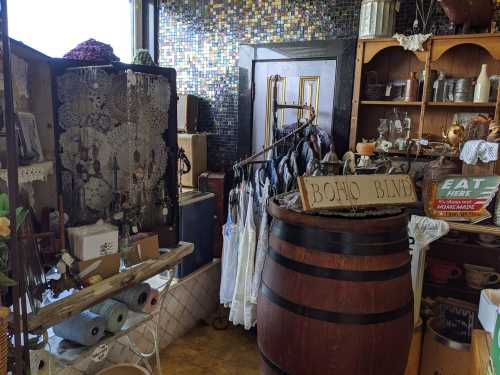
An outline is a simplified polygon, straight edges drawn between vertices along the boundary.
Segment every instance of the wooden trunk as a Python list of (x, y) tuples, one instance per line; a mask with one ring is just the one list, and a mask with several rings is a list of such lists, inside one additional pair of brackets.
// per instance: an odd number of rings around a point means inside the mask
[(191, 164), (191, 171), (180, 177), (182, 186), (197, 188), (198, 179), (199, 175), (207, 170), (207, 134), (178, 134), (178, 147), (183, 149)]
[(210, 192), (215, 194), (215, 204), (216, 224), (213, 229), (214, 231), (213, 257), (220, 258), (222, 253), (223, 242), (222, 229), (226, 219), (228, 195), (227, 182), (225, 173), (205, 172), (198, 177), (198, 189), (203, 192)]
[(407, 215), (368, 219), (342, 219), (305, 215), (280, 208), (271, 201), (269, 211), (273, 219), (270, 238), (269, 252), (265, 263), (258, 307), (258, 342), (261, 355), (261, 372), (266, 375), (277, 374), (304, 375), (401, 375), (405, 372), (413, 329), (413, 314), (409, 251), (407, 228)]

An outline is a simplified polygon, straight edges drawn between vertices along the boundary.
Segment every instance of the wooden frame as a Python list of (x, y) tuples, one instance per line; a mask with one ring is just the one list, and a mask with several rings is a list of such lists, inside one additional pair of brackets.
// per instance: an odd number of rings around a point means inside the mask
[(357, 50), (349, 145), (349, 150), (355, 150), (356, 143), (369, 135), (376, 136), (374, 132), (376, 125), (366, 125), (366, 120), (375, 118), (391, 106), (400, 108), (404, 111), (408, 111), (413, 122), (412, 138), (418, 138), (430, 134), (441, 140), (441, 124), (449, 125), (453, 114), (462, 110), (466, 112), (488, 112), (494, 115), (495, 120), (500, 120), (500, 89), (496, 102), (480, 103), (432, 102), (429, 93), (430, 80), (424, 79), (422, 100), (417, 102), (389, 101), (380, 100), (376, 101), (363, 100), (362, 93), (365, 71), (376, 67), (384, 71), (387, 76), (393, 78), (399, 74), (399, 78), (406, 78), (400, 73), (418, 70), (425, 70), (425, 77), (429, 77), (431, 69), (441, 70), (459, 76), (475, 76), (479, 73), (481, 63), (488, 62), (489, 75), (500, 74), (500, 33), (486, 34), (439, 36), (432, 37), (424, 45), (424, 51), (413, 52), (404, 50), (395, 39), (381, 39), (359, 40)]

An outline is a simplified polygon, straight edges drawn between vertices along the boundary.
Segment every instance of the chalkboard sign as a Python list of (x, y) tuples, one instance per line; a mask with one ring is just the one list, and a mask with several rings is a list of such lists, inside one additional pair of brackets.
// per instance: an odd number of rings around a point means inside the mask
[(441, 333), (447, 337), (456, 341), (464, 343), (470, 343), (475, 322), (476, 306), (467, 302), (451, 298), (437, 298), (439, 309), (439, 321), (443, 324)]

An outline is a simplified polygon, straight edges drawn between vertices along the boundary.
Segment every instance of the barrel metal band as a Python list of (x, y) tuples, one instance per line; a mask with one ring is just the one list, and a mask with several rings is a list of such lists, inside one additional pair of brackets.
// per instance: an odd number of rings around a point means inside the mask
[(369, 256), (384, 255), (408, 251), (409, 247), (409, 241), (406, 227), (399, 229), (392, 230), (389, 227), (387, 232), (369, 234), (341, 232), (331, 232), (312, 227), (298, 226), (284, 222), (284, 221), (274, 218), (272, 224), (272, 234), (281, 240), (303, 248), (324, 252), (351, 255)]
[(261, 357), (268, 367), (272, 369), (276, 374), (281, 375), (291, 375), (285, 371), (278, 366), (264, 354), (264, 353), (259, 346), (259, 350)]
[(298, 304), (288, 300), (280, 296), (273, 291), (264, 283), (262, 283), (262, 294), (271, 302), (290, 312), (309, 318), (317, 320), (340, 324), (366, 325), (382, 323), (398, 319), (410, 313), (412, 309), (411, 302), (395, 310), (385, 312), (377, 313), (362, 314), (342, 313), (318, 309)]
[(378, 281), (385, 281), (394, 279), (409, 273), (411, 269), (411, 262), (408, 262), (399, 267), (385, 270), (371, 271), (360, 271), (337, 269), (328, 268), (302, 263), (285, 256), (278, 252), (272, 248), (269, 248), (269, 257), (278, 264), (293, 271), (312, 276), (337, 280), (361, 282)]

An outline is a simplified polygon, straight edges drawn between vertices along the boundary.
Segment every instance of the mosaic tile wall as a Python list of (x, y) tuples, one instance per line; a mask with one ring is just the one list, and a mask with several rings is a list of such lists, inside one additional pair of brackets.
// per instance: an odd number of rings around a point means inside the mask
[[(301, 41), (356, 37), (358, 32), (359, 13), (361, 0), (163, 0), (160, 10), (160, 61), (162, 66), (174, 67), (178, 74), (178, 92), (200, 96), (203, 100), (201, 107), (201, 131), (209, 131), (212, 135), (209, 139), (209, 169), (218, 170), (229, 167), (237, 157), (238, 95), (238, 52), (240, 43), (264, 43)], [(410, 28), (415, 17), (415, 0), (401, 0), (401, 10), (397, 22), (397, 31), (404, 32)], [(447, 19), (440, 9), (432, 21), (441, 34), (448, 30)]]

